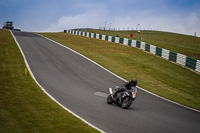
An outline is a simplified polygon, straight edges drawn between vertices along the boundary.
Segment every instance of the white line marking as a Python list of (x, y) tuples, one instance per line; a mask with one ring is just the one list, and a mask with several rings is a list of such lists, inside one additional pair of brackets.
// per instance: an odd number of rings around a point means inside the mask
[(27, 61), (25, 56), (18, 42), (12, 32), (10, 31), (18, 47), (19, 48), (24, 60), (30, 74), (34, 80), (44, 93), (50, 97), (50, 98), (64, 109), (73, 115), (81, 120), (85, 123), (97, 130), (103, 133), (105, 133), (104, 131), (98, 128), (85, 120), (70, 110), (64, 106), (60, 103), (46, 91), (38, 82), (34, 76)]
[(93, 94), (95, 95), (107, 98), (109, 94), (101, 92), (97, 92)]
[[(37, 34), (57, 44), (70, 50), (75, 53), (76, 53), (81, 56), (85, 58), (98, 66), (110, 73), (122, 80), (126, 82), (128, 82), (126, 80), (119, 76), (107, 69), (97, 63), (85, 56), (75, 51), (70, 48), (68, 48), (68, 47), (61, 44), (55, 41), (43, 36), (39, 34)], [(142, 88), (138, 86), (136, 87), (139, 88), (139, 89), (144, 91), (155, 96), (165, 100), (167, 101), (175, 104), (189, 109), (197, 112), (200, 112), (200, 111), (186, 106), (175, 102), (170, 100), (157, 95)]]
[[(128, 82), (126, 80), (119, 76), (107, 69), (97, 63), (85, 56), (75, 51), (70, 48), (68, 48), (68, 47), (61, 44), (57, 42), (46, 37), (39, 34), (37, 34), (57, 44), (70, 50), (75, 53), (76, 53), (81, 56), (95, 64), (103, 69), (117, 77), (122, 80), (126, 82)], [(188, 107), (184, 105), (180, 104), (170, 100), (157, 95), (142, 88), (138, 86), (136, 87), (139, 88), (139, 89), (144, 91), (157, 97), (158, 97), (167, 101), (175, 104), (186, 108), (197, 112), (200, 112), (199, 110), (194, 109), (190, 107)]]

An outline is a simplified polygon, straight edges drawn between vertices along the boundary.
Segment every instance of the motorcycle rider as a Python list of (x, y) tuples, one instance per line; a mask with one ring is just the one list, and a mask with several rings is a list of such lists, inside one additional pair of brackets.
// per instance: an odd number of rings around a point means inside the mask
[[(123, 85), (121, 86), (123, 87), (118, 87), (118, 85), (112, 95), (112, 97), (114, 97), (118, 94), (117, 93), (125, 91), (126, 89), (130, 89), (129, 90), (133, 87), (136, 87), (137, 83), (137, 81), (134, 77), (131, 81), (127, 82)], [(118, 99), (118, 97), (115, 98)], [(119, 98), (119, 100), (120, 100), (120, 99)]]

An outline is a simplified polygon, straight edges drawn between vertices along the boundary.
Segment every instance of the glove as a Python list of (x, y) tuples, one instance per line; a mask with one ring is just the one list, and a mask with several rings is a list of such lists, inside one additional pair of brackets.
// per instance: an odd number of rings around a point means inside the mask
[(124, 87), (123, 85), (121, 89), (125, 91), (126, 89), (125, 85)]

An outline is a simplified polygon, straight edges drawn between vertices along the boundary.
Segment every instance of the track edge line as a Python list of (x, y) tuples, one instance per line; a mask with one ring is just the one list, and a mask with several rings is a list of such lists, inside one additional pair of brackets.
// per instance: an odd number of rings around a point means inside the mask
[(21, 47), (18, 42), (11, 30), (9, 30), (15, 41), (22, 55), (25, 62), (25, 64), (31, 76), (36, 83), (46, 95), (50, 97), (50, 98), (64, 109), (76, 117), (81, 120), (88, 125), (93, 128), (103, 133), (107, 133), (106, 132), (98, 128), (90, 123), (84, 119), (80, 117), (80, 116), (73, 112), (69, 109), (65, 107), (65, 106), (60, 103), (45, 90), (39, 83), (34, 76), (31, 70), (27, 60), (26, 59), (26, 58), (21, 48)]
[[(37, 35), (41, 35), (40, 36), (47, 39), (63, 47), (68, 49), (77, 54), (83, 57), (93, 63), (105, 70), (110, 73), (122, 80), (126, 82), (128, 81), (123, 78), (119, 76), (107, 69), (102, 66), (94, 61), (85, 56), (70, 48), (55, 41), (40, 34)], [(196, 109), (189, 107), (173, 101), (166, 98), (160, 96), (144, 89), (138, 86), (137, 86), (138, 88), (150, 94), (162, 99), (175, 104), (188, 109), (192, 110), (196, 112), (199, 112), (200, 114), (200, 111)]]

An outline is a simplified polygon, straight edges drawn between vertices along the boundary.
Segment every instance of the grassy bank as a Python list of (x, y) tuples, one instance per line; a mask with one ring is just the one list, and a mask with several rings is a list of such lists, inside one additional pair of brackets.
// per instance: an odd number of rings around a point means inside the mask
[(113, 43), (95, 39), (74, 35), (63, 33), (45, 33), (41, 34), (44, 35), (83, 54), (108, 69), (127, 80), (130, 80), (133, 76), (137, 78), (139, 82), (138, 83), (139, 86), (147, 90), (176, 102), (180, 103), (193, 108), (200, 110), (200, 75), (190, 71), (182, 67), (152, 55), (144, 52), (135, 48)]
[(25, 67), (24, 61), (20, 52), (13, 38), (8, 30), (0, 30), (0, 133), (11, 133), (24, 132), (28, 133), (33, 132), (33, 133), (40, 132), (75, 133), (82, 132), (89, 133), (98, 132), (66, 111), (49, 98), (46, 94), (43, 93), (33, 80), (29, 74), (26, 76), (24, 71)]
[[(119, 35), (119, 37), (123, 38), (127, 38), (141, 41), (157, 46), (161, 48), (167, 49), (177, 53), (180, 53), (200, 60), (200, 38), (198, 37), (173, 33), (156, 31), (141, 31), (140, 33), (135, 31), (114, 31), (96, 30), (87, 30), (87, 32), (97, 33), (101, 34), (114, 36)], [(133, 38), (130, 38), (130, 34), (132, 33), (133, 34)]]

